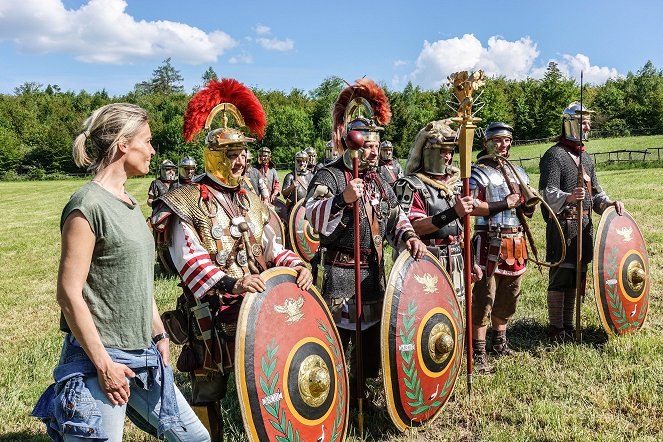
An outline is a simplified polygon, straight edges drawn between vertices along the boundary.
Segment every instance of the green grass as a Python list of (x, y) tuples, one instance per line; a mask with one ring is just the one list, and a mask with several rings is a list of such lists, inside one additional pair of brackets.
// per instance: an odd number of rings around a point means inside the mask
[[(663, 435), (663, 302), (660, 297), (663, 287), (663, 233), (658, 216), (663, 212), (663, 169), (632, 170), (599, 172), (602, 185), (612, 197), (623, 200), (644, 233), (650, 254), (652, 293), (649, 315), (644, 327), (638, 334), (609, 340), (601, 328), (590, 286), (582, 310), (585, 341), (580, 345), (564, 345), (548, 351), (544, 345), (547, 318), (545, 291), (546, 278), (533, 267), (526, 273), (521, 300), (509, 332), (513, 346), (521, 351), (520, 355), (497, 361), (498, 372), (491, 376), (475, 376), (472, 397), (468, 396), (464, 371), (460, 375), (453, 396), (436, 421), (426, 428), (404, 434), (398, 433), (385, 415), (367, 416), (367, 440), (398, 441), (428, 440), (541, 441), (608, 441), (621, 440), (656, 441)], [(52, 182), (0, 182), (2, 222), (0, 228), (0, 316), (0, 441), (47, 441), (43, 424), (28, 416), (38, 396), (51, 381), (62, 339), (58, 326), (59, 311), (55, 298), (55, 285), (59, 255), (59, 216), (68, 198), (85, 181), (72, 180)], [(236, 399), (232, 393), (224, 403), (228, 440), (246, 440)], [(172, 308), (178, 294), (177, 279), (158, 275), (155, 285), (157, 302), (162, 310)], [(127, 187), (144, 206), (149, 178), (129, 180)], [(542, 238), (543, 224), (538, 215), (532, 224), (541, 254), (545, 251)], [(125, 441), (143, 441), (152, 440), (131, 426), (127, 426)], [(381, 402), (380, 384), (370, 383), (371, 389)], [(349, 440), (356, 440), (355, 420), (352, 416)], [(187, 391), (185, 375), (177, 374), (176, 381)]]

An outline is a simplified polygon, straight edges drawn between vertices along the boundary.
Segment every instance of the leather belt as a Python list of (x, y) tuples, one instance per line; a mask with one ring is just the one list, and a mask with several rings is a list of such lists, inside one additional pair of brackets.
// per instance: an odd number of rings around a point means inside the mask
[[(354, 254), (337, 250), (330, 250), (325, 255), (325, 264), (330, 265), (352, 266), (355, 262)], [(360, 254), (360, 265), (364, 266), (368, 266), (368, 260), (371, 254), (368, 250), (365, 254), (363, 251)]]
[[(521, 226), (517, 226), (519, 227), (500, 227), (499, 230), (502, 233), (516, 233), (523, 232), (523, 227)], [(480, 226), (475, 226), (475, 230), (478, 231), (498, 232), (498, 227), (492, 226), (489, 228), (488, 226), (478, 225)]]
[[(560, 219), (565, 219), (567, 220), (572, 219), (576, 219), (577, 217), (577, 208), (573, 207), (569, 208), (566, 208), (556, 216)], [(589, 216), (589, 211), (583, 209), (583, 215), (585, 216)]]

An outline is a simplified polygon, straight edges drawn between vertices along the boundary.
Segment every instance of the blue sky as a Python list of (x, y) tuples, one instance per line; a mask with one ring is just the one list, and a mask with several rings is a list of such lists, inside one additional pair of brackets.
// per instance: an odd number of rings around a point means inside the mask
[(327, 1), (165, 0), (0, 0), (0, 93), (11, 93), (15, 87), (27, 81), (58, 85), (64, 90), (93, 92), (104, 88), (113, 96), (129, 92), (136, 83), (150, 78), (153, 70), (168, 56), (183, 75), (186, 91), (201, 83), (201, 75), (210, 65), (221, 77), (233, 77), (251, 86), (288, 91), (295, 87), (308, 92), (333, 74), (351, 82), (365, 75), (398, 90), (410, 81), (425, 88), (438, 87), (452, 71), (484, 69), (489, 75), (503, 75), (512, 79), (540, 78), (550, 60), (556, 61), (567, 76), (577, 79), (583, 69), (585, 80), (596, 84), (638, 70), (650, 59), (658, 69), (663, 68), (663, 25), (663, 2), (652, 0), (630, 1), (486, 1), (464, 2), (411, 0), (372, 2)]

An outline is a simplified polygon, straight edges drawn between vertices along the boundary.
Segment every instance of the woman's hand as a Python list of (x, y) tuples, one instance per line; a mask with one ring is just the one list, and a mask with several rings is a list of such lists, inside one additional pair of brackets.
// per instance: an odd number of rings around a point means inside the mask
[(169, 338), (163, 338), (156, 343), (156, 346), (161, 355), (163, 362), (165, 366), (168, 366), (169, 362), (170, 352), (169, 344), (170, 342)]
[(123, 405), (128, 402), (130, 394), (130, 390), (127, 378), (133, 378), (136, 374), (124, 364), (117, 363), (110, 361), (108, 365), (102, 369), (97, 369), (98, 381), (101, 389), (113, 405)]

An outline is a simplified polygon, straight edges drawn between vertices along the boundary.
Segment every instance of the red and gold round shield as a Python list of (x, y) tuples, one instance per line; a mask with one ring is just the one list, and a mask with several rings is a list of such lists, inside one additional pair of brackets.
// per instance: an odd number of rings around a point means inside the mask
[(625, 209), (622, 216), (618, 215), (613, 206), (603, 213), (597, 229), (594, 251), (593, 264), (594, 286), (598, 311), (603, 325), (609, 335), (622, 335), (634, 332), (641, 328), (648, 314), (650, 285), (650, 271), (648, 255), (644, 239), (635, 221)]
[(306, 292), (296, 286), (296, 272), (290, 268), (276, 267), (262, 273), (267, 289), (263, 292), (246, 296), (242, 304), (237, 327), (235, 370), (237, 389), (246, 432), (250, 441), (343, 441), (346, 435), (348, 410), (348, 379), (342, 346), (328, 308), (313, 286)]
[(305, 217), (306, 210), (303, 199), (291, 208), (288, 225), (288, 236), (290, 244), (290, 248), (298, 254), (303, 261), (310, 262), (320, 246), (319, 233), (313, 228)]
[(403, 251), (395, 262), (390, 275), (385, 296), (382, 319), (381, 342), (383, 377), (388, 411), (396, 427), (403, 431), (407, 428), (420, 426), (434, 419), (440, 412), (452, 393), (462, 361), (463, 345), (463, 317), (450, 278), (438, 260), (430, 253), (418, 261), (414, 260), (407, 251)]
[(281, 220), (279, 216), (274, 208), (268, 206), (269, 212), (269, 217), (268, 224), (271, 226), (275, 233), (277, 242), (285, 247), (285, 234), (283, 225)]

